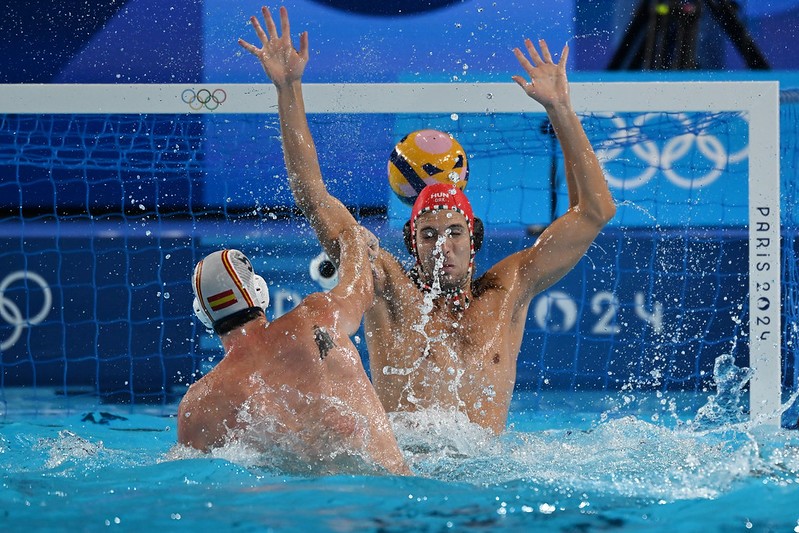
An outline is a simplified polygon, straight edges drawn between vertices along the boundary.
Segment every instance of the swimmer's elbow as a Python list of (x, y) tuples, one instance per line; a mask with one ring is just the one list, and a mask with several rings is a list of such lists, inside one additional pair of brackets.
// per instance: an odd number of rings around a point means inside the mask
[(616, 216), (616, 206), (611, 197), (595, 203), (589, 206), (580, 205), (576, 206), (576, 210), (587, 220), (599, 230), (608, 224)]
[(615, 202), (611, 199), (607, 201), (602, 203), (602, 207), (600, 209), (599, 218), (600, 222), (603, 227), (606, 225), (615, 217), (617, 209)]
[(319, 293), (315, 293), (306, 298), (306, 302), (315, 295), (318, 295), (325, 298), (327, 303), (323, 307), (319, 307), (319, 310), (324, 310), (324, 315), (332, 318), (333, 323), (337, 331), (345, 335), (350, 336), (354, 334), (358, 331), (364, 313), (368, 307), (363, 297), (352, 291), (339, 291), (338, 287), (329, 293), (325, 294)]

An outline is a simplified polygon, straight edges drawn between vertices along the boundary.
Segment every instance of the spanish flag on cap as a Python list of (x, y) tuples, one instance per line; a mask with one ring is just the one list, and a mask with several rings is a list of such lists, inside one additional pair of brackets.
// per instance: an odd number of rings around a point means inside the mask
[(199, 262), (195, 269), (193, 279), (193, 289), (203, 312), (212, 323), (224, 318), (234, 313), (251, 308), (260, 306), (257, 297), (256, 276), (249, 260), (243, 253), (237, 250), (221, 250), (212, 253)]

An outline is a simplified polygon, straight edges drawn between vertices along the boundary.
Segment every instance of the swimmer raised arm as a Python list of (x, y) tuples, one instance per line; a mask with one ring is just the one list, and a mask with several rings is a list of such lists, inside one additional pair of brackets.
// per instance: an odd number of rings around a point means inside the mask
[[(500, 433), (505, 427), (516, 376), (516, 363), (522, 342), (528, 308), (533, 297), (560, 278), (579, 261), (604, 225), (616, 211), (599, 164), (570, 102), (566, 72), (567, 47), (559, 63), (554, 62), (543, 41), (540, 55), (529, 41), (525, 42), (530, 59), (518, 50), (514, 51), (528, 79), (517, 76), (513, 79), (545, 108), (564, 152), (570, 208), (550, 225), (534, 246), (508, 256), (475, 280), (474, 261), (484, 237), (482, 225), (463, 192), (445, 184), (431, 185), (422, 190), (412, 208), (405, 242), (416, 263), (408, 273), (396, 258), (381, 250), (374, 264), (374, 304), (364, 315), (373, 384), (387, 411), (412, 411), (431, 408), (464, 410), (472, 422)], [(338, 236), (355, 221), (349, 211), (325, 189), (302, 100), (301, 80), (308, 57), (308, 34), (301, 34), (299, 51), (291, 45), (287, 12), (281, 8), (280, 35), (267, 9), (263, 10), (266, 32), (254, 17), (251, 21), (262, 44), (259, 48), (240, 40), (242, 46), (257, 57), (277, 89), (284, 152), (293, 196), (316, 232), (326, 252), (336, 261), (339, 257)]]
[(545, 40), (539, 40), (540, 55), (529, 38), (524, 42), (529, 58), (517, 47), (513, 52), (528, 77), (513, 76), (513, 80), (532, 98), (544, 107), (558, 139), (563, 153), (570, 208), (544, 231), (534, 246), (511, 256), (500, 264), (502, 269), (518, 269), (523, 281), (519, 304), (525, 305), (536, 295), (560, 279), (580, 260), (601, 230), (614, 215), (616, 209), (601, 167), (577, 115), (572, 108), (566, 71), (569, 48), (564, 46), (559, 62), (554, 62)]
[(360, 225), (353, 224), (340, 231), (337, 241), (342, 260), (338, 270), (339, 280), (337, 285), (327, 293), (316, 293), (321, 298), (330, 298), (335, 307), (338, 317), (337, 328), (351, 337), (358, 329), (364, 312), (372, 306), (373, 300), (373, 277), (371, 265), (379, 249), (378, 241), (374, 235)]
[(304, 104), (301, 81), (309, 56), (308, 32), (300, 34), (300, 47), (297, 51), (292, 44), (288, 14), (285, 7), (280, 8), (280, 33), (277, 28), (268, 8), (264, 7), (262, 13), (266, 27), (266, 32), (254, 15), (250, 21), (261, 43), (260, 49), (240, 38), (238, 44), (258, 58), (264, 70), (277, 89), (279, 114), (284, 156), (291, 188), (295, 201), (316, 232), (323, 247), (330, 257), (338, 264), (339, 254), (337, 238), (343, 229), (356, 223), (355, 219), (338, 199), (329, 194), (323, 181), (315, 144), (308, 125)]
[(225, 357), (185, 393), (178, 410), (178, 443), (205, 452), (237, 441), (265, 453), (279, 450), (280, 467), (291, 469), (297, 460), (307, 468), (331, 473), (361, 471), (361, 458), (394, 474), (410, 475), (384, 409), (363, 368), (360, 356), (349, 338), (358, 328), (363, 313), (372, 303), (372, 275), (370, 271), (370, 257), (376, 248), (376, 242), (369, 232), (353, 224), (339, 234), (342, 263), (339, 285), (329, 292), (309, 294), (296, 308), (269, 323), (264, 314), (269, 301), (266, 282), (256, 274), (248, 258), (238, 250), (222, 250), (209, 255), (196, 265), (192, 284), (195, 296), (195, 312), (202, 322), (217, 331), (225, 351)]

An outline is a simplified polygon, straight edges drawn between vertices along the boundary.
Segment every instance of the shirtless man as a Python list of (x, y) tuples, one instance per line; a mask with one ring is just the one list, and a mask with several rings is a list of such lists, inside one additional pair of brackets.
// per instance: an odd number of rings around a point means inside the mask
[[(535, 244), (500, 261), (477, 279), (472, 279), (473, 256), (481, 236), (466, 196), (454, 189), (421, 192), (412, 211), (410, 247), (418, 262), (411, 276), (394, 256), (381, 249), (374, 266), (375, 305), (364, 316), (373, 384), (387, 412), (432, 408), (455, 409), (465, 412), (471, 421), (499, 433), (505, 428), (515, 381), (517, 360), (530, 303), (536, 295), (552, 285), (574, 267), (616, 210), (601, 168), (570, 101), (566, 70), (568, 47), (564, 47), (559, 63), (554, 62), (544, 40), (539, 41), (540, 54), (530, 40), (524, 41), (529, 58), (518, 48), (513, 52), (529, 79), (518, 76), (512, 77), (528, 95), (544, 107), (559, 139), (564, 156), (570, 208), (544, 231)], [(336, 238), (342, 230), (355, 222), (350, 212), (325, 188), (304, 109), (301, 80), (309, 55), (308, 33), (301, 33), (299, 51), (292, 46), (287, 10), (280, 8), (280, 33), (267, 8), (262, 8), (266, 32), (254, 16), (251, 21), (262, 47), (239, 40), (241, 46), (257, 57), (276, 88), (284, 153), (292, 194), (330, 257), (337, 261), (341, 254)]]
[[(195, 312), (207, 327), (215, 329), (221, 340), (226, 355), (216, 367), (189, 388), (178, 407), (178, 442), (205, 452), (232, 442), (238, 442), (269, 455), (276, 467), (308, 473), (369, 472), (375, 465), (395, 474), (410, 474), (399, 449), (387, 416), (363, 368), (359, 354), (348, 337), (357, 331), (364, 311), (373, 304), (373, 280), (363, 228), (353, 224), (339, 232), (337, 244), (342, 260), (339, 284), (328, 293), (315, 293), (306, 297), (298, 307), (270, 323), (263, 314), (268, 304), (268, 290), (263, 279), (255, 274), (247, 257), (238, 250), (215, 251), (197, 264), (194, 272)], [(376, 255), (375, 238), (371, 240)]]

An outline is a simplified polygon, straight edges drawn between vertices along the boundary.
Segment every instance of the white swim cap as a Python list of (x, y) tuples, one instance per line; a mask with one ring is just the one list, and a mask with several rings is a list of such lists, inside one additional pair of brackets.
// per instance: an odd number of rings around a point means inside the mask
[(205, 326), (220, 333), (220, 321), (231, 318), (239, 314), (246, 315), (258, 310), (265, 311), (269, 302), (269, 293), (265, 280), (254, 272), (251, 262), (243, 253), (237, 250), (221, 250), (212, 253), (199, 262), (195, 268), (192, 280), (192, 284), (195, 297), (193, 306), (195, 313)]

